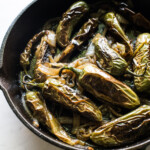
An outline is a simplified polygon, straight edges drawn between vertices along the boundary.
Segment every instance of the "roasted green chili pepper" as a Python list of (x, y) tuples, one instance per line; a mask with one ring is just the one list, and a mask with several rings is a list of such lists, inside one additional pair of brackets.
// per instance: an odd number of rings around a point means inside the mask
[(134, 142), (143, 136), (145, 136), (149, 134), (150, 130), (150, 106), (146, 105), (144, 105), (127, 114), (108, 123), (100, 127), (94, 131), (90, 137), (93, 142), (99, 145), (101, 145), (105, 147), (116, 146), (129, 143)]
[[(97, 65), (102, 69), (111, 74), (115, 76), (119, 76), (123, 74), (128, 73), (134, 76), (140, 76), (138, 77), (144, 76), (145, 72), (144, 70), (143, 74), (136, 74), (130, 70), (129, 71), (128, 64), (116, 51), (111, 48), (110, 47), (108, 43), (107, 39), (98, 33), (94, 38), (92, 41), (92, 42), (95, 47), (95, 51), (98, 61), (97, 60)], [(145, 70), (147, 69), (146, 67)]]
[(66, 85), (62, 84), (58, 81), (54, 79), (48, 79), (45, 83), (45, 85), (43, 89), (43, 96), (47, 98), (51, 99), (59, 103), (60, 103), (69, 108), (78, 111), (78, 112), (86, 117), (90, 117), (92, 120), (101, 121), (102, 119), (101, 113), (98, 108), (90, 99), (85, 96), (81, 95), (80, 93), (75, 90), (74, 90)]
[(20, 56), (20, 63), (23, 68), (25, 68), (30, 64), (29, 60), (31, 53), (31, 49), (33, 45), (33, 43), (37, 42), (43, 35), (47, 34), (47, 30), (44, 30), (39, 33), (33, 36), (33, 37), (27, 44), (26, 49), (25, 47), (24, 51)]
[(62, 47), (66, 47), (69, 43), (69, 41), (72, 31), (75, 26), (83, 16), (87, 13), (89, 9), (87, 4), (83, 1), (77, 1), (79, 2), (75, 2), (63, 15), (62, 19), (59, 24), (57, 28), (56, 35), (57, 33), (57, 40), (58, 44)]
[(105, 13), (104, 20), (105, 23), (113, 32), (114, 33), (121, 38), (126, 45), (126, 50), (124, 56), (126, 59), (130, 59), (127, 57), (130, 57), (131, 58), (133, 54), (133, 50), (130, 44), (130, 40), (128, 38), (125, 34), (125, 33), (121, 27), (114, 13), (112, 12), (110, 12), (106, 14)]
[(48, 46), (45, 40), (47, 36), (46, 35), (42, 37), (41, 40), (40, 44), (39, 44), (35, 53), (36, 64), (35, 68), (36, 67), (43, 62), (42, 61), (42, 60), (46, 51)]
[(96, 65), (88, 64), (89, 65), (85, 65), (82, 70), (71, 67), (65, 67), (60, 70), (60, 74), (61, 76), (61, 72), (65, 69), (69, 69), (75, 72), (78, 76), (78, 80), (81, 85), (90, 93), (94, 95), (96, 98), (101, 100), (102, 99), (114, 104), (127, 108), (132, 109), (137, 107), (140, 103), (139, 99), (135, 92), (126, 85), (121, 82), (113, 77), (107, 73), (98, 68)]
[(78, 91), (73, 89), (68, 86), (63, 84), (59, 81), (55, 79), (51, 78), (48, 79), (44, 82), (46, 83), (34, 83), (30, 85), (42, 87), (42, 91), (44, 98), (51, 100), (52, 100), (59, 103), (72, 110), (74, 110), (78, 112), (86, 117), (91, 117), (89, 118), (96, 121), (100, 121), (102, 120), (102, 116), (100, 111), (96, 105), (88, 98), (86, 96), (80, 95), (82, 94)]
[(125, 73), (125, 69), (126, 70), (128, 65), (126, 61), (115, 51), (111, 48), (110, 47), (106, 38), (99, 34), (97, 34), (92, 41), (95, 46), (95, 52), (97, 57), (98, 57), (100, 65), (109, 73), (113, 75), (118, 76)]
[(91, 18), (89, 19), (88, 20), (88, 21), (84, 23), (84, 24), (81, 28), (77, 34), (71, 41), (71, 43), (73, 43), (78, 46), (80, 46), (84, 42), (91, 37), (91, 33), (92, 35), (93, 33), (98, 26), (98, 18)]
[(26, 94), (26, 102), (29, 107), (33, 113), (33, 115), (38, 121), (49, 129), (51, 133), (55, 135), (57, 137), (62, 141), (70, 145), (74, 145), (79, 144), (84, 145), (84, 142), (80, 141), (81, 140), (72, 139), (63, 128), (53, 114), (48, 110), (46, 105), (43, 99), (42, 101), (39, 92), (32, 91), (28, 91)]
[(150, 93), (150, 34), (148, 33), (142, 33), (144, 34), (140, 34), (137, 38), (136, 47), (135, 53), (134, 51), (134, 56), (135, 56), (133, 60), (133, 67), (134, 73), (139, 74), (144, 72), (145, 65), (146, 67), (147, 65), (147, 69), (143, 77), (134, 77), (134, 83), (137, 90), (141, 92), (146, 92)]
[[(42, 61), (46, 52), (48, 45), (50, 48), (51, 49), (52, 49), (56, 47), (56, 35), (53, 31), (47, 30), (47, 35), (43, 36), (41, 39), (41, 41), (37, 48), (36, 53), (35, 51), (36, 61), (36, 66), (37, 66), (42, 63)], [(54, 50), (53, 54), (55, 52)]]
[(47, 30), (43, 30), (43, 31), (33, 36), (33, 37), (27, 44), (26, 48), (25, 48), (23, 53), (20, 56), (20, 63), (26, 73), (27, 69), (26, 71), (27, 67), (30, 63), (31, 50), (34, 43), (36, 42), (42, 37), (40, 45), (38, 46), (36, 52), (35, 51), (36, 66), (41, 63), (48, 46), (50, 47), (54, 47), (56, 46), (56, 42), (55, 33), (53, 31)]
[(71, 54), (76, 48), (80, 46), (90, 37), (92, 36), (90, 35), (94, 32), (98, 25), (98, 19), (96, 18), (92, 18), (88, 20), (81, 28), (77, 34), (71, 41), (70, 43), (65, 49), (62, 53), (58, 61), (58, 62), (62, 61), (65, 57)]

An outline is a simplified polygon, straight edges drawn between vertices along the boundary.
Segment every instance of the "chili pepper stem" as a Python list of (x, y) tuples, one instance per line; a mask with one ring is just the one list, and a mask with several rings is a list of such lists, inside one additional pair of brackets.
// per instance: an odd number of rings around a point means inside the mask
[(145, 69), (145, 70), (143, 74), (137, 75), (139, 74), (136, 74), (127, 68), (126, 71), (126, 73), (128, 73), (132, 75), (137, 77), (141, 77), (144, 76), (147, 70), (147, 63)]
[(35, 83), (29, 82), (25, 82), (24, 84), (33, 86), (37, 87), (42, 88), (44, 87), (44, 83)]
[(143, 43), (139, 45), (137, 49), (134, 51), (133, 58), (135, 57), (135, 56), (138, 52), (144, 45), (146, 42), (143, 42)]
[(73, 71), (75, 74), (79, 76), (81, 73), (82, 75), (82, 70), (80, 69), (75, 68), (71, 67), (65, 67), (61, 68), (59, 72), (59, 76), (61, 76), (63, 70), (66, 69)]
[(24, 65), (23, 69), (26, 75), (28, 75), (28, 73), (26, 67)]

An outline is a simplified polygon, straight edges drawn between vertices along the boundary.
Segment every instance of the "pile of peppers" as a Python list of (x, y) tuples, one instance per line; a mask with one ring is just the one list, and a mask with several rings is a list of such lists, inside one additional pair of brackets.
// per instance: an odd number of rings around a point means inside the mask
[(105, 1), (102, 0), (95, 3), (88, 4), (84, 1), (78, 1), (72, 4), (60, 18), (52, 19), (48, 20), (43, 26), (43, 30), (35, 35), (30, 39), (20, 57), (20, 64), (22, 68), (19, 79), (20, 86), (26, 105), (29, 110), (33, 120), (33, 125), (38, 128), (41, 126), (54, 135), (61, 141), (70, 145), (91, 150), (98, 149), (99, 145), (106, 148), (112, 148), (127, 145), (135, 142), (149, 135), (150, 127), (150, 74), (150, 21), (141, 14), (132, 10), (132, 2), (128, 3), (113, 0)]

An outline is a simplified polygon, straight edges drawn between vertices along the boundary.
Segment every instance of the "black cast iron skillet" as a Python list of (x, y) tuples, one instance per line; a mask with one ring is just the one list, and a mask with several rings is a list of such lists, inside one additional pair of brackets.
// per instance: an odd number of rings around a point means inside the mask
[[(5, 97), (11, 108), (17, 116), (23, 123), (26, 126), (33, 132), (40, 137), (46, 141), (50, 143), (65, 149), (76, 150), (80, 148), (70, 146), (60, 141), (55, 137), (45, 130), (36, 128), (32, 124), (32, 120), (27, 113), (23, 105), (23, 101), (21, 99), (21, 95), (18, 80), (18, 75), (20, 70), (19, 61), (19, 57), (29, 39), (36, 33), (39, 31), (46, 20), (59, 16), (61, 16), (64, 11), (74, 2), (70, 0), (52, 0), (54, 1), (46, 0), (41, 1), (35, 0), (27, 7), (23, 10), (21, 14), (17, 17), (8, 30), (3, 41), (0, 53), (0, 87), (4, 93)], [(149, 11), (150, 1), (146, 0), (135, 0), (136, 7), (138, 10), (143, 12), (146, 16), (150, 18), (148, 13)], [(138, 149), (150, 143), (150, 137), (141, 140), (133, 144), (118, 148), (114, 149)], [(87, 0), (87, 2), (91, 2), (91, 0)], [(98, 148), (103, 149), (102, 146)]]

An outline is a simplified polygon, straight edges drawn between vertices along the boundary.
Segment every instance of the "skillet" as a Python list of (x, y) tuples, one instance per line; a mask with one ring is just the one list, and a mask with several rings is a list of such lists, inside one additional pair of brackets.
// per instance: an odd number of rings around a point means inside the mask
[[(59, 16), (61, 16), (64, 11), (73, 3), (73, 1), (67, 0), (57, 0), (53, 1), (47, 0), (42, 1), (40, 0), (35, 0), (25, 8), (18, 16), (10, 26), (4, 38), (1, 49), (0, 54), (0, 87), (4, 93), (7, 101), (13, 111), (22, 122), (26, 126), (33, 132), (40, 137), (46, 141), (50, 143), (60, 147), (64, 149), (76, 150), (80, 148), (71, 146), (60, 141), (56, 139), (56, 137), (52, 135), (48, 132), (42, 128), (35, 128), (32, 124), (32, 120), (26, 111), (24, 105), (21, 95), (18, 79), (18, 75), (20, 70), (19, 59), (21, 51), (22, 52), (28, 41), (35, 33), (39, 32), (42, 26), (46, 20)], [(150, 1), (146, 0), (134, 0), (136, 9), (141, 12), (146, 16), (150, 18), (148, 15), (150, 3)], [(150, 135), (149, 137), (132, 144), (114, 149), (138, 149), (145, 146), (150, 143)], [(104, 149), (103, 147), (99, 147), (99, 149)]]

